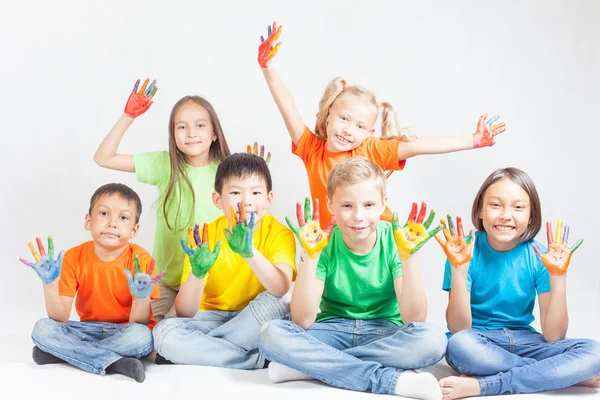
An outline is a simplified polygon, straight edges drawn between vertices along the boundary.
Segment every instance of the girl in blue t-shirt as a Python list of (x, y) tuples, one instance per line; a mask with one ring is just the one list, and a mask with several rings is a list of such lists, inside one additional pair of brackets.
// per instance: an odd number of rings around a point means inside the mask
[[(452, 335), (449, 340), (446, 357), (448, 364), (464, 376), (453, 376), (439, 380), (444, 399), (457, 399), (466, 397), (515, 393), (530, 393), (578, 385), (600, 388), (600, 343), (587, 339), (565, 339), (568, 326), (568, 315), (566, 301), (566, 273), (571, 255), (582, 242), (567, 248), (568, 226), (563, 229), (560, 220), (555, 240), (548, 222), (548, 250), (533, 240), (540, 229), (542, 221), (539, 197), (533, 182), (527, 174), (517, 168), (503, 168), (495, 171), (486, 179), (476, 196), (472, 208), (472, 221), (478, 232), (465, 237), (459, 216), (456, 225), (448, 216), (448, 228), (444, 229), (446, 243), (438, 238), (447, 256), (443, 289), (449, 292), (449, 302), (446, 313), (448, 327)], [(534, 320), (533, 311), (536, 293), (539, 299), (542, 333), (536, 332), (529, 324)]]

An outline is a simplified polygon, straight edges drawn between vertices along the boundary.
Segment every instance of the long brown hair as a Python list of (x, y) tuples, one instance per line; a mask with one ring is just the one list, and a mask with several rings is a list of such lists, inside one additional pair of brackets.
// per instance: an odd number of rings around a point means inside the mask
[[(193, 102), (203, 107), (208, 112), (213, 130), (216, 140), (212, 142), (209, 151), (209, 158), (210, 162), (220, 162), (231, 154), (223, 132), (221, 124), (217, 114), (211, 103), (202, 97), (198, 96), (183, 96), (173, 107), (169, 119), (169, 147), (170, 169), (170, 182), (163, 201), (162, 208), (168, 228), (173, 231), (178, 231), (184, 229), (191, 224), (193, 216), (193, 211), (195, 207), (195, 194), (193, 190), (191, 182), (184, 172), (184, 168), (188, 160), (187, 156), (177, 147), (175, 139), (175, 116), (180, 107), (187, 102)], [(185, 190), (189, 190), (192, 195), (192, 207), (183, 225), (179, 229), (178, 224), (181, 214), (181, 194)], [(167, 209), (174, 200), (173, 193), (176, 187), (180, 194), (175, 220), (173, 225), (169, 222)]]

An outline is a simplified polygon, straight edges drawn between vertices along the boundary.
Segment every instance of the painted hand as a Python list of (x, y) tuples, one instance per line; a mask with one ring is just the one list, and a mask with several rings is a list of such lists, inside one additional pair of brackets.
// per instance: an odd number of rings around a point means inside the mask
[[(465, 239), (461, 217), (456, 217), (458, 233), (456, 230), (452, 217), (448, 214), (448, 225), (442, 218), (440, 221), (443, 226), (443, 233), (446, 240), (445, 244), (436, 234), (435, 238), (441, 246), (448, 259), (453, 267), (458, 267), (467, 263), (471, 260), (475, 239), (475, 235), (473, 230), (470, 231), (468, 236)], [(450, 231), (448, 231), (448, 226), (449, 226)]]
[(279, 37), (281, 32), (282, 26), (277, 27), (277, 23), (274, 21), (272, 27), (268, 25), (268, 33), (266, 41), (262, 35), (261, 38), (261, 44), (258, 50), (258, 62), (261, 68), (267, 68), (270, 63), (272, 59), (277, 53), (282, 43), (277, 43), (273, 48), (273, 43), (277, 41)]
[(397, 213), (393, 213), (392, 225), (394, 232), (394, 236), (400, 258), (406, 260), (412, 254), (418, 251), (430, 238), (434, 236), (442, 229), (441, 225), (432, 230), (427, 232), (435, 216), (435, 211), (432, 209), (427, 219), (424, 223), (423, 221), (427, 210), (426, 202), (422, 202), (420, 211), (417, 218), (417, 203), (413, 202), (411, 211), (407, 220), (404, 226), (400, 226)]
[(245, 207), (243, 203), (238, 203), (238, 213), (236, 214), (234, 207), (231, 207), (230, 217), (231, 221), (231, 231), (225, 227), (224, 232), (225, 236), (230, 248), (244, 258), (251, 258), (253, 255), (252, 237), (254, 225), (255, 213), (251, 211), (250, 221), (246, 223), (245, 214)]
[(153, 80), (151, 84), (148, 87), (149, 79), (146, 79), (142, 87), (138, 90), (140, 80), (138, 79), (135, 84), (132, 92), (125, 106), (125, 114), (131, 118), (135, 118), (147, 111), (153, 103), (152, 99), (156, 93), (158, 88), (156, 85), (156, 80)]
[(52, 238), (48, 236), (48, 255), (46, 252), (40, 238), (36, 238), (39, 251), (39, 255), (30, 241), (28, 246), (35, 261), (35, 263), (30, 262), (22, 258), (18, 258), (21, 262), (30, 267), (35, 271), (44, 284), (49, 284), (56, 280), (60, 275), (64, 253), (64, 251), (59, 252), (58, 259), (54, 260), (54, 247)]
[(202, 239), (200, 237), (198, 224), (195, 225), (192, 236), (192, 229), (188, 227), (188, 246), (182, 238), (181, 241), (181, 245), (183, 249), (189, 256), (193, 274), (196, 278), (201, 279), (205, 277), (208, 272), (214, 265), (220, 252), (222, 245), (222, 241), (218, 241), (215, 245), (213, 251), (211, 252), (208, 246), (208, 226), (205, 222), (203, 226)]
[(555, 276), (561, 275), (567, 272), (571, 256), (584, 241), (580, 240), (574, 245), (571, 248), (567, 247), (569, 232), (569, 226), (565, 224), (563, 232), (562, 220), (557, 221), (556, 236), (555, 240), (553, 240), (552, 233), (552, 227), (551, 222), (547, 222), (547, 229), (548, 251), (544, 254), (535, 242), (533, 246), (535, 252), (541, 260), (544, 265), (548, 270), (549, 274)]
[(144, 255), (143, 268), (144, 272), (141, 271), (139, 257), (137, 254), (134, 258), (134, 274), (133, 278), (129, 269), (125, 269), (125, 273), (127, 277), (131, 294), (138, 299), (145, 299), (149, 297), (153, 289), (155, 283), (159, 281), (165, 273), (164, 271), (152, 278), (155, 267), (155, 260), (153, 257), (149, 262), (147, 257)]
[(271, 152), (268, 152), (266, 159), (264, 155), (265, 150), (264, 145), (260, 145), (260, 155), (258, 152), (258, 142), (254, 142), (253, 147), (249, 144), (247, 146), (247, 153), (253, 154), (260, 157), (261, 158), (265, 159), (265, 160), (268, 166), (269, 163), (271, 158)]
[(296, 206), (296, 211), (299, 228), (295, 226), (288, 217), (285, 218), (288, 225), (298, 239), (301, 245), (311, 259), (317, 257), (322, 250), (327, 246), (329, 238), (336, 219), (332, 216), (329, 221), (327, 228), (323, 231), (320, 226), (319, 203), (319, 198), (314, 199), (314, 210), (311, 216), (311, 209), (310, 198), (306, 196), (304, 206), (304, 213), (302, 210), (302, 206), (299, 201)]
[(489, 146), (493, 146), (495, 143), (495, 136), (505, 131), (505, 123), (503, 122), (497, 124), (491, 125), (500, 118), (498, 115), (495, 116), (486, 121), (488, 114), (486, 113), (480, 117), (477, 126), (477, 131), (473, 134), (474, 148), (479, 148)]

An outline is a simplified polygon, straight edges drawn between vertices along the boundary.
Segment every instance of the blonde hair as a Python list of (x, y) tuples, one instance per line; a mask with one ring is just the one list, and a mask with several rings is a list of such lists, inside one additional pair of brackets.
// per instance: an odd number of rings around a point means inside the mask
[(356, 184), (369, 180), (376, 180), (376, 186), (380, 191), (383, 199), (386, 195), (386, 178), (382, 169), (372, 161), (364, 157), (352, 157), (339, 162), (333, 167), (328, 176), (327, 185), (327, 193), (330, 199), (333, 197), (335, 191), (338, 187)]
[(405, 134), (405, 129), (400, 126), (398, 115), (390, 103), (386, 102), (379, 103), (372, 92), (358, 86), (350, 86), (342, 77), (337, 77), (329, 82), (319, 103), (319, 109), (316, 115), (315, 135), (323, 140), (327, 138), (326, 128), (331, 106), (343, 94), (348, 94), (363, 98), (377, 109), (382, 108), (382, 116), (381, 139), (397, 139), (407, 141), (412, 141), (414, 136)]

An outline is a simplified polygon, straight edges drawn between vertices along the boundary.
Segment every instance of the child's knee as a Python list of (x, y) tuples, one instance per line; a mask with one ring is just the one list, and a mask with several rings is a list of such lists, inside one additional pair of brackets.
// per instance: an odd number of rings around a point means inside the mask
[(266, 322), (261, 326), (259, 342), (259, 348), (262, 353), (263, 350), (275, 349), (280, 347), (285, 330), (284, 326), (289, 321), (281, 320), (271, 320)]
[(428, 360), (429, 364), (434, 364), (440, 361), (444, 356), (446, 352), (448, 341), (442, 328), (432, 323), (422, 323), (425, 330), (426, 328), (426, 333), (423, 338), (421, 349), (423, 359)]
[(158, 351), (163, 342), (170, 332), (180, 326), (182, 322), (179, 318), (171, 318), (167, 319), (164, 319), (156, 324), (153, 329), (152, 333), (154, 345)]
[(46, 337), (57, 332), (57, 331), (61, 329), (62, 323), (49, 318), (45, 318), (37, 321), (34, 326), (32, 332), (32, 337), (34, 340), (38, 340), (44, 337)]

